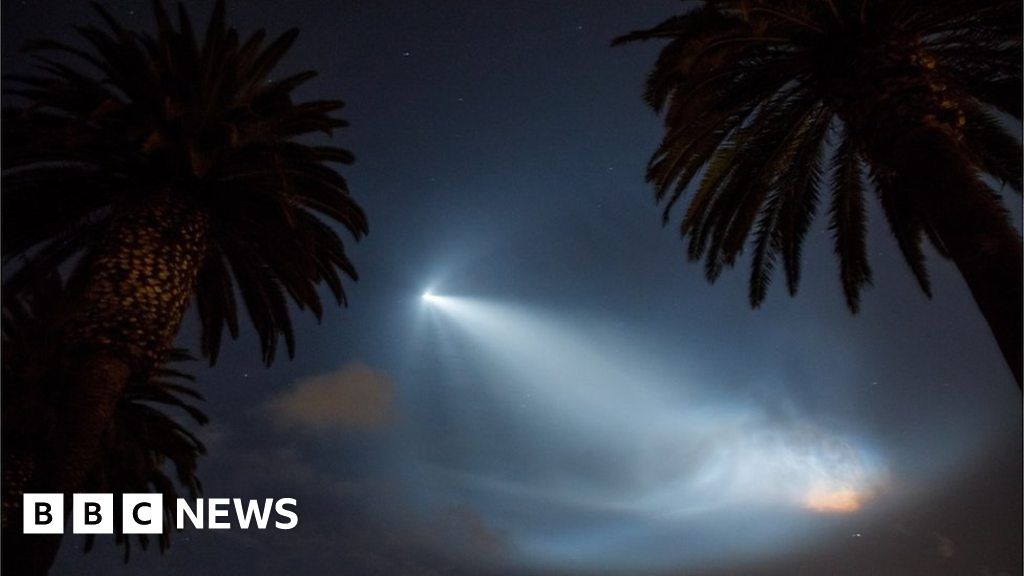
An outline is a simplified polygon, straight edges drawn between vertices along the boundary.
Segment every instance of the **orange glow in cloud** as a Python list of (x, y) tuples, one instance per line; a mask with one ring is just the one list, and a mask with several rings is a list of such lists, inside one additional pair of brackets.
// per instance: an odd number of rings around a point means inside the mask
[(816, 512), (828, 514), (842, 514), (854, 512), (860, 508), (862, 504), (863, 495), (855, 490), (847, 488), (833, 490), (823, 489), (812, 489), (802, 502), (805, 507)]

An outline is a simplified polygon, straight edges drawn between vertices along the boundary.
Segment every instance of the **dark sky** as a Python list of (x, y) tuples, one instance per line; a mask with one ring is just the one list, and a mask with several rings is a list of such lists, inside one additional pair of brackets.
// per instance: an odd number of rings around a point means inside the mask
[[(658, 22), (681, 8), (677, 1), (299, 2), (256, 0), (229, 4), (229, 16), (239, 30), (300, 28), (303, 33), (280, 73), (314, 68), (322, 74), (301, 95), (344, 99), (351, 127), (335, 137), (359, 158), (345, 174), (370, 219), (370, 238), (349, 247), (362, 279), (349, 287), (350, 307), (324, 319), (297, 318), (298, 357), (264, 370), (249, 334), (228, 346), (214, 370), (195, 365), (213, 422), (202, 431), (211, 448), (200, 469), (207, 497), (298, 497), (300, 525), (293, 531), (194, 531), (175, 535), (168, 554), (140, 553), (124, 568), (110, 541), (83, 557), (78, 537), (67, 537), (54, 574), (511, 574), (823, 574), (992, 575), (1021, 573), (1021, 397), (962, 281), (949, 263), (930, 255), (935, 297), (926, 300), (907, 271), (875, 206), (869, 236), (875, 282), (856, 317), (846, 312), (828, 233), (820, 217), (805, 249), (804, 281), (796, 299), (777, 284), (760, 311), (747, 308), (745, 269), (732, 270), (710, 287), (698, 265), (689, 264), (674, 228), (660, 228), (660, 212), (643, 180), (644, 163), (660, 135), (659, 120), (640, 100), (643, 77), (659, 46), (608, 47), (613, 36)], [(3, 4), (3, 64), (6, 72), (25, 65), (15, 49), (30, 36), (68, 37), (71, 26), (92, 19), (84, 2), (8, 1)], [(148, 2), (104, 3), (132, 26), (150, 26)], [(195, 19), (206, 20), (208, 2), (189, 3)], [(195, 330), (188, 325), (179, 343), (195, 346)], [(427, 289), (447, 297), (430, 304), (419, 297)], [(1010, 195), (1015, 222), (1020, 225), (1019, 197)]]

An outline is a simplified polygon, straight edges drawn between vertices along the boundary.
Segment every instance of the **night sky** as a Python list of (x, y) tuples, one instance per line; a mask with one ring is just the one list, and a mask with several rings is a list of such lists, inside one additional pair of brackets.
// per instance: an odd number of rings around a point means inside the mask
[[(229, 3), (229, 19), (242, 32), (298, 26), (302, 34), (278, 74), (314, 68), (321, 74), (300, 96), (344, 99), (350, 127), (334, 137), (359, 159), (343, 172), (370, 219), (370, 236), (348, 248), (362, 279), (348, 288), (350, 306), (317, 322), (297, 315), (298, 354), (264, 369), (252, 331), (227, 346), (216, 368), (193, 364), (212, 422), (200, 432), (211, 450), (199, 467), (207, 497), (297, 497), (300, 526), (292, 531), (187, 531), (173, 536), (169, 553), (139, 552), (126, 567), (109, 538), (83, 557), (81, 537), (67, 535), (54, 574), (604, 574), (815, 574), (996, 575), (1022, 572), (1021, 395), (954, 266), (930, 252), (934, 298), (922, 296), (899, 254), (877, 206), (870, 208), (869, 248), (876, 279), (853, 317), (843, 302), (829, 234), (821, 216), (808, 236), (801, 293), (790, 299), (779, 281), (760, 310), (747, 307), (745, 260), (708, 286), (700, 266), (688, 263), (676, 229), (664, 227), (642, 172), (660, 136), (660, 120), (640, 100), (644, 75), (660, 47), (655, 43), (610, 49), (613, 36), (655, 24), (683, 8), (676, 1), (300, 2), (261, 0)], [(3, 4), (3, 68), (8, 73), (26, 65), (15, 49), (31, 36), (68, 38), (72, 25), (94, 20), (85, 2), (8, 1)], [(108, 2), (109, 9), (134, 27), (152, 25), (148, 2)], [(196, 348), (198, 338), (192, 322), (179, 335), (179, 344)], [(195, 20), (205, 22), (210, 4), (188, 3)], [(1009, 195), (1015, 222), (1021, 224), (1020, 197)]]

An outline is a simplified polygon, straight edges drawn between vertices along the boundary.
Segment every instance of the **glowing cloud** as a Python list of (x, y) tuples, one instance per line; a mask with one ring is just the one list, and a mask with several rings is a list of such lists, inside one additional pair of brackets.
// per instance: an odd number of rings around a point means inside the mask
[(804, 507), (813, 511), (826, 514), (844, 514), (854, 512), (861, 508), (864, 497), (862, 493), (850, 488), (833, 489), (819, 488), (814, 488), (807, 495), (803, 501)]
[(287, 390), (272, 398), (266, 406), (273, 421), (281, 427), (297, 427), (313, 431), (332, 429), (368, 429), (379, 428), (391, 419), (394, 396), (394, 385), (388, 376), (359, 362), (349, 364), (340, 371), (318, 375), (297, 381)]
[[(468, 397), (487, 410), (454, 413), (450, 426), (473, 432), (471, 446), (483, 463), (467, 469), (442, 458), (419, 460), (414, 484), (405, 488), (435, 506), (474, 504), (487, 521), (506, 530), (510, 541), (538, 566), (577, 567), (582, 554), (591, 559), (595, 567), (609, 568), (638, 538), (654, 537), (661, 529), (680, 534), (704, 533), (699, 547), (670, 551), (647, 561), (651, 569), (698, 565), (723, 553), (737, 557), (801, 541), (796, 535), (812, 529), (811, 514), (845, 515), (867, 507), (870, 499), (884, 487), (885, 468), (863, 439), (845, 434), (840, 427), (824, 426), (811, 416), (749, 401), (727, 399), (685, 384), (687, 375), (664, 365), (634, 336), (605, 331), (603, 325), (519, 306), (457, 296), (440, 297), (428, 291), (421, 295), (434, 322), (433, 348), (455, 374), (471, 374), (479, 368), (465, 358), (478, 358), (489, 376), (463, 388), (456, 377), (451, 385), (464, 401)], [(482, 505), (500, 501), (504, 510), (532, 504), (570, 510), (587, 521), (567, 522), (555, 536), (548, 527)], [(501, 451), (504, 439), (512, 433), (528, 455), (488, 460), (486, 455)], [(614, 473), (590, 474), (593, 469), (614, 469)]]

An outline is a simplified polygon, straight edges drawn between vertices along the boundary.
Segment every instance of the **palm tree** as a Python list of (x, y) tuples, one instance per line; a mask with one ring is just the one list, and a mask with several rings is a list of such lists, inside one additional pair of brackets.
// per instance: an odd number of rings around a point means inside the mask
[[(922, 246), (925, 238), (960, 270), (1020, 386), (1022, 358), (1022, 242), (998, 195), (1005, 185), (1021, 192), (1022, 148), (1007, 123), (1021, 120), (1021, 2), (1014, 0), (924, 2), (911, 0), (709, 0), (648, 30), (633, 32), (614, 41), (667, 40), (647, 80), (645, 99), (657, 112), (664, 111), (665, 135), (649, 163), (647, 176), (669, 221), (675, 205), (693, 190), (680, 224), (691, 261), (703, 259), (707, 278), (712, 282), (749, 245), (752, 252), (749, 300), (755, 308), (763, 301), (777, 260), (781, 260), (790, 294), (795, 294), (800, 277), (801, 247), (818, 205), (825, 171), (829, 171), (829, 222), (847, 304), (856, 313), (861, 289), (872, 281), (866, 250), (865, 188), (874, 188), (902, 254), (923, 292), (931, 294)], [(865, 166), (872, 186), (864, 186)]]
[[(209, 418), (192, 402), (203, 399), (198, 392), (180, 381), (193, 382), (195, 377), (164, 364), (148, 379), (134, 378), (129, 382), (115, 412), (112, 424), (106, 431), (98, 464), (82, 486), (85, 492), (116, 494), (158, 492), (163, 495), (164, 530), (157, 538), (160, 552), (166, 551), (170, 543), (170, 534), (175, 521), (176, 501), (179, 496), (178, 485), (185, 489), (189, 497), (196, 498), (201, 494), (201, 483), (196, 475), (198, 458), (207, 451), (204, 444), (183, 425), (159, 408), (165, 406), (178, 409), (199, 425), (205, 424)], [(120, 524), (115, 522), (115, 542), (124, 547), (124, 561), (129, 562), (131, 539), (122, 533)], [(194, 360), (189, 353), (175, 348), (170, 354), (170, 363)], [(136, 538), (144, 551), (149, 545), (149, 536), (140, 533)], [(94, 544), (93, 535), (87, 535), (84, 551), (89, 552)], [(173, 467), (174, 479), (168, 476), (167, 463)], [(119, 503), (115, 498), (115, 509)]]
[[(192, 403), (203, 396), (183, 382), (194, 382), (193, 376), (166, 364), (155, 369), (149, 377), (133, 377), (127, 384), (103, 439), (100, 458), (80, 489), (85, 492), (108, 493), (129, 493), (160, 492), (164, 497), (165, 530), (157, 537), (161, 553), (168, 548), (179, 484), (193, 498), (198, 497), (202, 487), (196, 475), (198, 457), (207, 451), (202, 442), (179, 422), (162, 410), (161, 405), (178, 409), (194, 422), (203, 425), (209, 418)], [(3, 447), (5, 454), (15, 454), (4, 470), (5, 503), (19, 504), (34, 461), (31, 454), (51, 431), (57, 416), (55, 406), (62, 391), (40, 389), (32, 378), (26, 378), (26, 366), (32, 366), (34, 355), (50, 353), (54, 329), (63, 313), (65, 289), (56, 273), (42, 278), (24, 293), (16, 296), (5, 295), (3, 306), (2, 339), (4, 356), (2, 378), (3, 428)], [(53, 558), (26, 558), (30, 552), (47, 548), (27, 547), (9, 549), (5, 554), (5, 569), (15, 570), (36, 561), (48, 566)], [(121, 524), (115, 523), (115, 542), (123, 547), (125, 562), (130, 558), (131, 540), (121, 532)], [(193, 360), (190, 354), (179, 348), (167, 353), (169, 364)], [(145, 550), (149, 544), (149, 535), (137, 535), (138, 544)], [(86, 535), (84, 551), (90, 551), (94, 543), (94, 535)], [(54, 553), (62, 537), (50, 537), (50, 548)], [(177, 485), (167, 474), (168, 463), (173, 467)]]
[(294, 29), (267, 43), (262, 29), (243, 40), (225, 24), (225, 4), (218, 0), (204, 35), (199, 39), (185, 10), (179, 6), (176, 26), (159, 1), (154, 3), (156, 33), (128, 31), (99, 5), (94, 5), (105, 26), (77, 28), (85, 47), (45, 39), (29, 46), (39, 67), (36, 73), (9, 77), (8, 94), (19, 104), (3, 109), (3, 259), (18, 266), (4, 287), (14, 293), (63, 265), (75, 295), (59, 333), (59, 350), (46, 377), (64, 379), (53, 442), (32, 476), (37, 491), (70, 491), (83, 482), (98, 458), (100, 442), (131, 377), (144, 377), (163, 362), (193, 295), (201, 324), (201, 353), (212, 362), (216, 359), (225, 327), (234, 338), (239, 332), (238, 294), (260, 339), (263, 359), (269, 365), (282, 336), (290, 357), (295, 351), (288, 301), (321, 317), (323, 310), (318, 287), (325, 283), (340, 306), (346, 302), (341, 277), (357, 278), (337, 231), (343, 227), (358, 240), (368, 230), (364, 213), (349, 195), (346, 181), (329, 164), (352, 162), (353, 156), (343, 148), (312, 144), (310, 136), (347, 125), (334, 114), (344, 103), (334, 100), (295, 102), (292, 91), (315, 76), (314, 72), (272, 77), (275, 67), (297, 37)]

